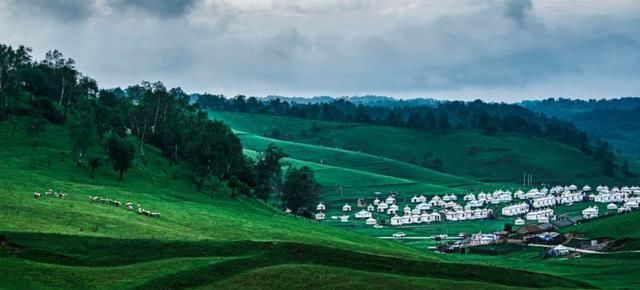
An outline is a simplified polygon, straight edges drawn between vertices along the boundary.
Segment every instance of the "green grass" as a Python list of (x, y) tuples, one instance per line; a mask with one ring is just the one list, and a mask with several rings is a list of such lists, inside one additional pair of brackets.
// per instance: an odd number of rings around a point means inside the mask
[[(62, 127), (50, 126), (39, 147), (33, 148), (22, 127), (13, 128), (5, 123), (0, 123), (0, 135), (4, 141), (0, 144), (0, 221), (0, 233), (18, 248), (16, 252), (5, 245), (0, 248), (0, 288), (5, 289), (101, 289), (206, 287), (234, 277), (280, 265), (320, 265), (331, 269), (346, 268), (343, 274), (335, 270), (333, 274), (348, 281), (354, 271), (370, 276), (386, 273), (393, 275), (388, 282), (391, 287), (399, 288), (424, 279), (436, 279), (440, 285), (468, 285), (488, 286), (540, 287), (547, 286), (586, 287), (590, 285), (571, 280), (529, 272), (444, 262), (439, 257), (417, 248), (286, 215), (262, 202), (242, 197), (230, 200), (228, 190), (222, 185), (215, 192), (199, 193), (185, 180), (179, 165), (170, 167), (153, 148), (147, 148), (145, 162), (138, 158), (133, 169), (125, 174), (123, 182), (117, 181), (117, 174), (108, 167), (98, 169), (95, 179), (90, 178), (87, 169), (76, 166), (69, 156), (66, 130)], [(144, 208), (160, 212), (163, 216), (157, 219), (142, 216), (124, 209), (89, 202), (88, 197), (93, 195), (138, 203)], [(43, 192), (50, 188), (68, 193), (66, 200), (47, 198), (40, 200), (33, 199), (33, 191)], [(288, 274), (280, 272), (282, 277), (271, 277), (275, 280), (287, 281)], [(94, 148), (91, 154), (103, 154), (99, 148)], [(510, 275), (494, 275), (503, 271)]]
[(563, 229), (566, 232), (572, 232), (579, 233), (591, 238), (598, 238), (603, 237), (620, 239), (625, 238), (640, 239), (640, 223), (637, 222), (640, 218), (640, 212), (636, 211), (634, 212), (621, 214), (595, 220), (585, 223)]
[[(534, 182), (559, 183), (563, 184), (574, 183), (580, 184), (611, 183), (615, 181), (602, 176), (598, 162), (589, 156), (572, 147), (545, 139), (518, 134), (501, 133), (494, 136), (486, 136), (475, 130), (454, 130), (447, 132), (426, 133), (408, 129), (361, 124), (318, 121), (276, 116), (222, 112), (210, 112), (212, 118), (221, 119), (237, 130), (260, 136), (269, 134), (276, 128), (290, 141), (365, 153), (375, 156), (379, 156), (405, 163), (411, 163), (422, 160), (425, 153), (431, 152), (434, 156), (443, 159), (446, 175), (494, 183), (515, 185), (521, 183), (523, 171), (533, 172)], [(311, 130), (314, 121), (318, 130)], [(454, 181), (449, 184), (460, 184)]]

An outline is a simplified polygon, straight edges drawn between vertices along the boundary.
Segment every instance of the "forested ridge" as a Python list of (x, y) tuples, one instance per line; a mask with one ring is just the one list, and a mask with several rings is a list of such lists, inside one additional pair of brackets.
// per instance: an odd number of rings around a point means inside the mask
[(424, 131), (441, 132), (463, 129), (479, 129), (486, 135), (494, 135), (501, 132), (518, 133), (545, 138), (572, 146), (600, 161), (603, 174), (612, 177), (619, 170), (622, 175), (629, 173), (625, 171), (624, 161), (617, 160), (609, 143), (602, 140), (590, 139), (587, 133), (577, 128), (573, 123), (533, 112), (519, 105), (500, 103), (488, 103), (478, 100), (470, 102), (454, 101), (441, 101), (436, 104), (422, 105), (409, 105), (402, 107), (395, 107), (355, 104), (348, 99), (341, 98), (328, 101), (301, 103), (271, 97), (264, 99), (240, 95), (233, 98), (227, 98), (222, 95), (203, 94), (198, 96), (197, 102), (201, 108), (212, 110), (275, 115), (320, 120), (360, 123), (400, 127)]
[[(190, 180), (199, 191), (214, 191), (221, 185), (231, 189), (232, 197), (242, 194), (267, 200), (275, 193), (280, 192), (284, 183), (288, 185), (285, 192), (306, 195), (302, 197), (281, 196), (283, 207), (295, 205), (297, 209), (304, 210), (315, 198), (316, 185), (309, 168), (295, 169), (285, 176), (301, 179), (284, 181), (279, 161), (287, 155), (274, 146), (270, 146), (255, 160), (244, 156), (241, 143), (228, 126), (221, 122), (209, 119), (207, 113), (196, 104), (190, 103), (190, 96), (179, 88), (166, 88), (162, 82), (145, 82), (122, 89), (100, 89), (96, 80), (79, 72), (75, 66), (75, 61), (56, 50), (47, 52), (43, 60), (34, 60), (30, 48), (20, 46), (16, 48), (0, 44), (0, 97), (3, 105), (0, 114), (0, 125), (8, 125), (14, 128), (24, 127), (32, 141), (34, 150), (50, 125), (66, 126), (72, 146), (71, 151), (78, 166), (87, 169), (92, 177), (97, 168), (108, 165), (118, 172), (120, 180), (126, 177), (126, 172), (132, 168), (134, 160), (143, 164), (147, 161), (145, 150), (149, 145), (157, 148), (166, 159), (169, 166), (176, 166), (184, 177)], [(103, 147), (102, 154), (88, 154), (97, 147)], [(296, 186), (305, 187), (298, 191)]]

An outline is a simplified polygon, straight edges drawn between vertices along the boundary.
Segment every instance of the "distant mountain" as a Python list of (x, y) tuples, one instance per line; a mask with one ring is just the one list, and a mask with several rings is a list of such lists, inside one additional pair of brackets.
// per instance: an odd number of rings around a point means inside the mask
[(548, 99), (540, 101), (526, 101), (519, 103), (524, 107), (536, 112), (542, 113), (551, 117), (555, 117), (573, 122), (576, 126), (592, 135), (610, 142), (619, 152), (632, 157), (640, 159), (640, 118), (640, 97), (626, 97), (624, 98), (605, 100), (590, 100)]
[(393, 108), (423, 106), (436, 107), (441, 101), (431, 98), (400, 99), (396, 99), (391, 97), (385, 96), (366, 95), (364, 96), (347, 96), (339, 97), (325, 96), (303, 97), (290, 97), (271, 95), (266, 97), (257, 99), (269, 100), (278, 99), (282, 101), (287, 101), (291, 103), (306, 104), (331, 103), (336, 100), (347, 100), (356, 105), (360, 105), (360, 104), (368, 106)]

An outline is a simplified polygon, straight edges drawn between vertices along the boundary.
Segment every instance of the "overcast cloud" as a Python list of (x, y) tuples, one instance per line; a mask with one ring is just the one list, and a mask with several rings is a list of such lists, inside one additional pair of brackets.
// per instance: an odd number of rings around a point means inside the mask
[(81, 71), (97, 79), (102, 87), (126, 86), (145, 80), (161, 80), (168, 86), (179, 86), (189, 92), (259, 95), (355, 95), (374, 94), (401, 97), (426, 97), (509, 101), (556, 96), (579, 97), (606, 97), (640, 95), (640, 1), (630, 0), (446, 0), (353, 0), (250, 1), (246, 0), (164, 0), (0, 0), (0, 42), (15, 45), (24, 44), (33, 48), (37, 57), (42, 57), (45, 51), (55, 48), (76, 60)]

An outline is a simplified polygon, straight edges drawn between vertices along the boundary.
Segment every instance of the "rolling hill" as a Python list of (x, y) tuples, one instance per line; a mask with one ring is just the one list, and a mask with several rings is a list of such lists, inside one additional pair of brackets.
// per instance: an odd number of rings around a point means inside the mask
[[(281, 138), (289, 142), (317, 145), (326, 148), (345, 150), (393, 160), (405, 166), (418, 163), (426, 153), (444, 160), (444, 170), (446, 174), (434, 175), (433, 170), (421, 171), (414, 171), (414, 175), (423, 176), (428, 181), (427, 173), (433, 175), (436, 185), (446, 177), (445, 182), (453, 187), (467, 185), (482, 186), (477, 182), (493, 184), (497, 186), (517, 186), (522, 183), (523, 172), (532, 172), (534, 184), (548, 183), (555, 184), (594, 184), (598, 183), (609, 184), (618, 182), (601, 174), (598, 161), (572, 147), (546, 139), (511, 133), (500, 133), (494, 136), (487, 136), (476, 130), (454, 130), (437, 133), (421, 132), (409, 129), (361, 124), (318, 121), (277, 116), (224, 112), (210, 112), (211, 117), (225, 121), (234, 129), (255, 135), (241, 138), (248, 149), (259, 150), (267, 141), (257, 142), (255, 136), (271, 136), (276, 129)], [(393, 175), (398, 169), (392, 169), (381, 173)], [(298, 156), (293, 153), (293, 158), (305, 158), (305, 153)]]
[[(24, 135), (22, 121), (13, 126), (6, 122), (0, 123), (1, 148), (0, 153), (0, 199), (0, 288), (18, 289), (105, 289), (109, 288), (130, 289), (236, 288), (240, 285), (254, 289), (276, 289), (300, 287), (300, 279), (307, 277), (317, 283), (330, 285), (337, 280), (350, 280), (353, 287), (363, 287), (375, 281), (389, 287), (401, 288), (424, 283), (439, 288), (549, 287), (586, 288), (589, 284), (556, 276), (525, 271), (449, 262), (421, 250), (285, 215), (262, 202), (242, 197), (232, 199), (223, 185), (217, 192), (199, 193), (180, 175), (180, 165), (169, 166), (153, 147), (147, 148), (145, 158), (138, 159), (133, 169), (126, 173), (123, 181), (117, 181), (117, 174), (108, 167), (99, 168), (95, 178), (89, 178), (88, 169), (76, 166), (68, 154), (67, 132), (65, 128), (51, 125), (39, 145), (34, 148), (32, 140)], [(89, 196), (97, 196), (142, 204), (143, 208), (161, 212), (160, 219), (143, 216), (119, 207), (89, 202)], [(67, 193), (66, 199), (52, 198), (34, 199), (33, 192), (43, 192), (50, 189)], [(252, 285), (246, 277), (267, 277), (276, 282)], [(98, 148), (93, 148), (92, 154), (102, 154)]]

